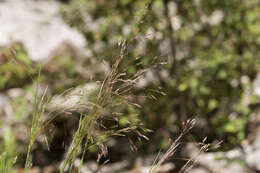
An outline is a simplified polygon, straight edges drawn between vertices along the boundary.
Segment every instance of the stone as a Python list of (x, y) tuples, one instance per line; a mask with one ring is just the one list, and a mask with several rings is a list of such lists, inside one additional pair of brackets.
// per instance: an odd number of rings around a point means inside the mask
[(56, 1), (44, 0), (35, 1), (31, 0), (9, 0), (7, 1), (0, 1), (0, 46), (7, 45), (13, 41), (18, 41), (22, 42), (28, 52), (29, 56), (32, 60), (38, 61), (42, 61), (47, 58), (49, 58), (54, 50), (61, 44), (65, 42), (69, 42), (72, 45), (78, 49), (84, 49), (86, 45), (86, 41), (83, 35), (75, 29), (72, 28), (67, 24), (63, 21), (59, 13), (60, 7), (60, 3)]

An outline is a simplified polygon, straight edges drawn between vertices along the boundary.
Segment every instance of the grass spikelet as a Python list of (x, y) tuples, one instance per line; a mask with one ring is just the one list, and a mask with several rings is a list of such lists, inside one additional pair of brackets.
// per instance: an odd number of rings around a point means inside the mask
[(156, 160), (158, 160), (157, 163), (154, 164), (149, 171), (149, 173), (157, 173), (164, 162), (174, 155), (176, 152), (180, 144), (182, 139), (195, 125), (195, 119), (190, 119), (182, 123), (182, 127), (183, 127), (181, 132), (177, 139), (176, 139), (173, 141), (171, 143), (167, 151), (164, 153), (163, 154), (159, 160), (158, 157), (160, 156), (157, 156)]

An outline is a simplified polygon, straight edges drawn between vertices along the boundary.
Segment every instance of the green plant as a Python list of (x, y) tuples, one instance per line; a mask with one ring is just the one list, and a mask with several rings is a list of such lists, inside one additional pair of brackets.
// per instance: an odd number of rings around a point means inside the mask
[[(92, 96), (86, 106), (90, 109), (87, 114), (82, 114), (80, 118), (79, 125), (71, 144), (68, 150), (64, 163), (60, 172), (63, 173), (68, 165), (70, 165), (69, 171), (72, 172), (72, 166), (80, 150), (81, 146), (83, 146), (83, 152), (81, 162), (81, 166), (85, 155), (90, 146), (95, 145), (101, 147), (101, 152), (99, 158), (107, 155), (107, 151), (105, 146), (105, 142), (109, 136), (116, 135), (123, 135), (128, 133), (133, 132), (139, 136), (139, 137), (147, 139), (148, 138), (141, 133), (149, 131), (141, 125), (143, 124), (136, 119), (133, 121), (127, 121), (124, 125), (126, 126), (120, 129), (120, 119), (122, 114), (115, 112), (110, 111), (116, 111), (118, 106), (122, 106), (124, 104), (131, 106), (140, 106), (137, 104), (132, 102), (129, 98), (131, 95), (131, 89), (145, 72), (147, 70), (140, 70), (130, 77), (124, 72), (126, 71), (120, 72), (119, 69), (119, 65), (126, 55), (127, 45), (126, 41), (123, 41), (121, 44), (120, 52), (113, 65), (111, 70), (102, 83), (99, 88), (94, 97)], [(101, 122), (107, 119), (109, 119), (118, 123), (113, 126), (117, 128), (111, 128), (109, 129)], [(109, 110), (110, 114), (104, 114), (104, 110)], [(103, 132), (99, 130), (103, 129), (104, 128)], [(99, 131), (97, 133), (97, 128)]]
[(41, 130), (41, 118), (45, 111), (47, 103), (45, 96), (46, 96), (47, 88), (45, 90), (42, 96), (40, 98), (39, 96), (39, 92), (38, 88), (39, 86), (40, 72), (36, 82), (36, 89), (34, 93), (34, 99), (32, 116), (32, 120), (30, 134), (30, 139), (27, 151), (26, 161), (25, 163), (24, 172), (27, 173), (29, 168), (31, 167), (32, 162), (32, 158), (30, 157), (30, 153), (33, 145), (35, 141), (37, 136)]
[(27, 52), (21, 43), (17, 42), (16, 44), (16, 42), (11, 44), (11, 45), (0, 49), (0, 89), (1, 91), (9, 88), (15, 87), (19, 87), (23, 86), (26, 82), (24, 81), (30, 81), (30, 77), (32, 77), (37, 74), (38, 64), (33, 63), (28, 56)]
[(9, 173), (13, 171), (13, 165), (15, 164), (17, 156), (16, 155), (16, 149), (17, 145), (16, 144), (16, 140), (13, 133), (12, 132), (10, 128), (9, 127), (5, 133), (4, 138), (4, 151), (1, 155), (0, 153), (0, 172), (3, 173)]
[[(245, 137), (246, 123), (251, 112), (248, 107), (252, 102), (254, 96), (252, 90), (252, 84), (258, 72), (260, 62), (259, 53), (259, 19), (259, 9), (258, 0), (245, 1), (241, 0), (217, 1), (202, 0), (198, 1), (184, 1), (154, 0), (147, 6), (148, 12), (141, 21), (143, 25), (139, 26), (132, 15), (140, 9), (144, 9), (146, 1), (128, 0), (119, 1), (115, 0), (107, 1), (83, 1), (71, 0), (63, 11), (64, 17), (68, 23), (82, 31), (90, 44), (90, 48), (96, 57), (106, 58), (107, 61), (112, 62), (111, 56), (119, 39), (123, 37), (133, 38), (140, 33), (150, 35), (140, 41), (136, 41), (129, 52), (130, 60), (142, 51), (145, 57), (140, 56), (145, 62), (149, 62), (154, 55), (160, 50), (168, 55), (170, 62), (163, 70), (154, 74), (158, 82), (151, 82), (147, 84), (147, 88), (156, 88), (162, 86), (167, 94), (164, 98), (157, 97), (158, 103), (147, 101), (141, 113), (149, 116), (141, 116), (147, 127), (154, 130), (163, 127), (171, 128), (173, 124), (180, 125), (182, 120), (187, 118), (191, 115), (197, 115), (206, 122), (201, 128), (206, 129), (210, 140), (218, 138), (226, 139), (225, 147), (229, 149), (240, 144)], [(101, 51), (94, 48), (97, 44), (102, 46)], [(131, 66), (128, 70), (135, 71), (136, 67)], [(201, 137), (199, 133), (195, 133), (194, 138)], [(247, 104), (243, 101), (248, 100)]]

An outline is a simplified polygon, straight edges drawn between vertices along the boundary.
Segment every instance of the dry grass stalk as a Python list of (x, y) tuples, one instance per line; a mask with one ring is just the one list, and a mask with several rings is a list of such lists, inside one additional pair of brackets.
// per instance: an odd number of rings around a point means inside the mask
[[(164, 162), (166, 161), (175, 154), (178, 148), (181, 143), (182, 138), (195, 126), (195, 119), (190, 119), (182, 123), (182, 130), (180, 134), (176, 140), (172, 142), (167, 151), (162, 155), (160, 159), (159, 160), (160, 154), (160, 152), (158, 155), (155, 160), (155, 162), (149, 171), (149, 173), (157, 173)], [(205, 142), (207, 138), (203, 138), (205, 139), (200, 143), (199, 142), (200, 148), (200, 149), (198, 153), (193, 157), (187, 161), (185, 165), (177, 172), (182, 173), (186, 172), (193, 167), (195, 163), (198, 156), (202, 153), (209, 150), (214, 148), (215, 149), (219, 147), (222, 142), (223, 141), (221, 141), (216, 144), (206, 144)]]
[[(176, 152), (178, 148), (181, 143), (182, 138), (195, 126), (195, 119), (190, 119), (182, 123), (183, 127), (183, 128), (180, 134), (177, 139), (174, 140), (169, 147), (167, 151), (163, 154), (159, 160), (157, 159), (155, 161), (156, 162), (149, 171), (149, 173), (157, 173), (164, 162), (174, 155)], [(158, 158), (160, 156), (156, 157)]]
[[(132, 132), (136, 134), (140, 138), (149, 139), (142, 133), (148, 131), (146, 128), (142, 127), (142, 123), (135, 119), (135, 123), (128, 122), (126, 127), (120, 129), (119, 125), (115, 125), (113, 129), (106, 128), (102, 123), (103, 120), (108, 119), (112, 119), (118, 122), (118, 120), (122, 114), (115, 112), (111, 112), (110, 115), (104, 115), (103, 113), (105, 109), (112, 110), (121, 105), (126, 104), (131, 106), (142, 107), (133, 101), (134, 95), (130, 92), (139, 79), (143, 76), (147, 69), (142, 69), (135, 73), (133, 76), (129, 77), (126, 72), (119, 72), (119, 67), (121, 62), (126, 55), (127, 51), (127, 44), (124, 40), (120, 45), (120, 52), (114, 63), (110, 72), (106, 77), (102, 83), (94, 100), (87, 104), (91, 104), (91, 110), (86, 114), (82, 114), (80, 119), (78, 128), (75, 134), (71, 144), (69, 148), (64, 162), (60, 172), (63, 173), (70, 164), (69, 172), (73, 171), (72, 170), (72, 166), (83, 144), (83, 150), (80, 169), (79, 167), (79, 173), (83, 162), (83, 160), (87, 151), (89, 147), (94, 145), (99, 146), (101, 152), (99, 153), (98, 160), (103, 156), (107, 156), (107, 151), (106, 147), (104, 143), (107, 139), (108, 136), (117, 135), (125, 136), (125, 134)], [(103, 134), (97, 132), (97, 129), (102, 129), (103, 127), (104, 131)], [(104, 138), (100, 140), (100, 136), (107, 136)], [(155, 63), (152, 67), (156, 67)]]

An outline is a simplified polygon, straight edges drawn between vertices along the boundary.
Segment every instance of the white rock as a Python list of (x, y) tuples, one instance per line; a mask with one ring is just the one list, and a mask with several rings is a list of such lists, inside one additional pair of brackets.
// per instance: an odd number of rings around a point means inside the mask
[(43, 0), (39, 1), (25, 0), (10, 0), (6, 1), (0, 2), (0, 45), (7, 45), (11, 41), (21, 41), (24, 45), (28, 52), (30, 57), (34, 60), (40, 61), (48, 57), (55, 48), (64, 42), (68, 42), (77, 48), (81, 49), (86, 46), (86, 41), (83, 35), (74, 29), (69, 27), (62, 19), (59, 14), (60, 5), (58, 2), (54, 1)]
[(243, 167), (243, 166), (236, 162), (228, 162), (228, 159), (242, 159), (242, 151), (239, 149), (234, 149), (227, 152), (206, 153), (202, 153), (198, 156), (199, 151), (198, 147), (193, 144), (189, 144), (188, 146), (187, 144), (187, 149), (190, 154), (191, 159), (192, 158), (196, 158), (195, 161), (195, 165), (198, 164), (198, 166), (190, 169), (188, 172), (194, 173), (201, 172), (207, 172), (226, 173), (234, 173), (232, 172), (241, 173), (245, 173), (247, 169)]
[(260, 72), (259, 72), (256, 77), (253, 83), (254, 91), (255, 94), (260, 97)]
[(259, 161), (260, 155), (260, 150), (256, 149), (257, 150), (247, 153), (246, 152), (245, 159), (245, 160), (248, 165), (249, 166), (253, 168), (254, 168), (259, 171), (260, 169)]

